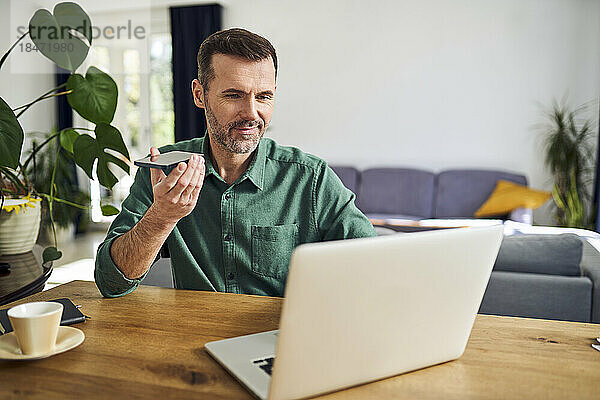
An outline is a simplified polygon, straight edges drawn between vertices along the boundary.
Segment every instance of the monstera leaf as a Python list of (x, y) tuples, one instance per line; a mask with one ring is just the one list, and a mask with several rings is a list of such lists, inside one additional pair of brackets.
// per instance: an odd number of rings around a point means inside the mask
[(113, 126), (103, 123), (99, 123), (95, 129), (96, 139), (92, 138), (90, 135), (84, 134), (80, 135), (75, 141), (73, 147), (73, 153), (75, 161), (86, 173), (91, 180), (92, 178), (92, 168), (96, 159), (98, 159), (97, 170), (97, 174), (100, 184), (111, 189), (118, 180), (109, 168), (108, 162), (115, 164), (129, 174), (129, 165), (119, 158), (107, 152), (108, 149), (118, 152), (129, 159), (129, 154), (120, 132)]
[[(61, 67), (73, 72), (81, 65), (87, 56), (92, 40), (92, 25), (89, 17), (79, 5), (69, 2), (56, 4), (52, 15), (47, 9), (41, 9), (35, 12), (29, 23), (29, 33), (30, 37), (40, 52)], [(81, 39), (74, 31), (86, 38), (88, 43)]]
[(15, 115), (9, 105), (0, 97), (0, 166), (10, 167), (8, 168), (16, 169), (19, 163), (24, 136), (23, 130)]
[(67, 89), (73, 91), (67, 97), (69, 103), (74, 110), (87, 120), (97, 124), (103, 122), (109, 124), (113, 119), (117, 105), (118, 89), (116, 84), (110, 76), (97, 68), (92, 66), (87, 70), (85, 78), (79, 74), (72, 74), (67, 81)]

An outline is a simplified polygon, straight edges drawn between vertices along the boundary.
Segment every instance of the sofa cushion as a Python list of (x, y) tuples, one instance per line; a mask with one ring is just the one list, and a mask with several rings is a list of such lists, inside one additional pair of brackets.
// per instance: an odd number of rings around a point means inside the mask
[(592, 281), (586, 277), (569, 277), (563, 276), (493, 271), (478, 313), (533, 318), (538, 318), (564, 320), (582, 322), (590, 322), (590, 318), (592, 303)]
[(364, 170), (361, 175), (357, 205), (364, 213), (371, 214), (408, 215), (423, 218), (430, 218), (432, 214), (435, 175), (430, 172), (416, 169), (396, 168), (377, 168)]
[(436, 181), (436, 194), (434, 202), (434, 217), (439, 218), (472, 218), (477, 209), (488, 199), (496, 186), (498, 180), (504, 180), (527, 186), (527, 180), (525, 176), (506, 172), (490, 170), (447, 170), (438, 174)]
[(493, 192), (480, 208), (473, 214), (477, 217), (487, 217), (507, 214), (519, 208), (525, 208), (534, 209), (539, 207), (545, 203), (551, 196), (550, 192), (535, 190), (526, 186), (503, 180), (499, 180)]
[(494, 270), (501, 271), (570, 276), (581, 276), (581, 264), (583, 243), (576, 234), (562, 234), (558, 235), (546, 234), (526, 234), (505, 237), (500, 247)]
[(352, 167), (342, 166), (329, 166), (336, 174), (340, 179), (344, 185), (354, 193), (358, 194), (357, 190), (359, 185), (359, 172), (356, 168)]

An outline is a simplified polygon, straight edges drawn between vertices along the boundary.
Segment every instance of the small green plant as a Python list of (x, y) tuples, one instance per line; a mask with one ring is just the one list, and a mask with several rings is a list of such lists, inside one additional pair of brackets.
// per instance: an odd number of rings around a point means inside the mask
[[(92, 41), (92, 26), (90, 18), (80, 6), (71, 2), (56, 4), (52, 13), (44, 9), (37, 10), (29, 21), (28, 29), (0, 59), (0, 70), (11, 52), (22, 39), (29, 36), (39, 52), (59, 66), (72, 72), (67, 82), (49, 90), (30, 102), (13, 108), (0, 96), (0, 211), (5, 197), (19, 197), (33, 194), (45, 200), (54, 238), (54, 246), (47, 247), (43, 254), (44, 262), (61, 258), (61, 252), (57, 250), (55, 222), (55, 202), (73, 207), (85, 209), (89, 207), (61, 197), (64, 191), (56, 183), (61, 181), (60, 156), (72, 157), (76, 164), (92, 179), (92, 170), (95, 163), (99, 184), (111, 189), (118, 180), (108, 167), (110, 162), (129, 174), (129, 153), (119, 130), (111, 125), (116, 109), (118, 93), (117, 85), (109, 75), (92, 65), (84, 76), (75, 72), (87, 57)], [(96, 126), (92, 129), (83, 127), (72, 127), (49, 134), (43, 142), (28, 150), (23, 148), (24, 132), (18, 118), (37, 103), (58, 96), (66, 96), (71, 107), (82, 117)], [(49, 147), (53, 154), (51, 173), (45, 186), (38, 181), (35, 186), (34, 166), (39, 152), (51, 143), (55, 144)], [(112, 215), (119, 211), (114, 207), (107, 205), (102, 208), (104, 215)]]
[(595, 214), (592, 210), (592, 195), (590, 189), (593, 183), (594, 171), (594, 147), (592, 141), (594, 134), (591, 121), (580, 119), (580, 114), (588, 109), (586, 105), (570, 110), (563, 99), (562, 105), (554, 101), (552, 108), (547, 114), (548, 122), (544, 125), (546, 154), (545, 163), (553, 177), (554, 182), (552, 191), (556, 209), (555, 218), (559, 226), (589, 229), (592, 227)]

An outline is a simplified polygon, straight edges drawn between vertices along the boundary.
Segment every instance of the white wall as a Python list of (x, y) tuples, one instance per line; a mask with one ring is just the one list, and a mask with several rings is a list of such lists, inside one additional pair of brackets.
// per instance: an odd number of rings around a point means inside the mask
[[(544, 171), (541, 141), (533, 126), (542, 121), (541, 103), (546, 105), (568, 93), (571, 104), (576, 105), (598, 99), (600, 92), (600, 0), (403, 0), (389, 1), (309, 0), (297, 1), (267, 0), (227, 0), (219, 2), (224, 5), (224, 27), (241, 26), (266, 36), (277, 47), (280, 63), (276, 109), (269, 135), (282, 144), (294, 145), (336, 164), (351, 164), (362, 168), (386, 165), (417, 167), (432, 170), (460, 167), (497, 168), (526, 173), (533, 188), (549, 189), (549, 175)], [(200, 4), (208, 1), (181, 1), (153, 0), (153, 17), (166, 21), (168, 5)], [(4, 95), (7, 82), (0, 71), (0, 90)], [(28, 83), (21, 91), (29, 91), (36, 85)], [(538, 213), (537, 221), (547, 221), (546, 217)]]

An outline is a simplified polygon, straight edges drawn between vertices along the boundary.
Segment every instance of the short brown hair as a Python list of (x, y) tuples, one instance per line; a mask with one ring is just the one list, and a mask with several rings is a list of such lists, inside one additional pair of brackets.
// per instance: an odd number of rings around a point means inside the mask
[(221, 54), (239, 57), (252, 61), (260, 61), (271, 57), (275, 70), (275, 78), (277, 74), (278, 63), (275, 49), (269, 41), (261, 36), (241, 28), (232, 28), (214, 33), (204, 40), (199, 49), (197, 57), (198, 69), (198, 78), (205, 91), (210, 83), (214, 78), (215, 74), (212, 64), (212, 56), (215, 54)]

